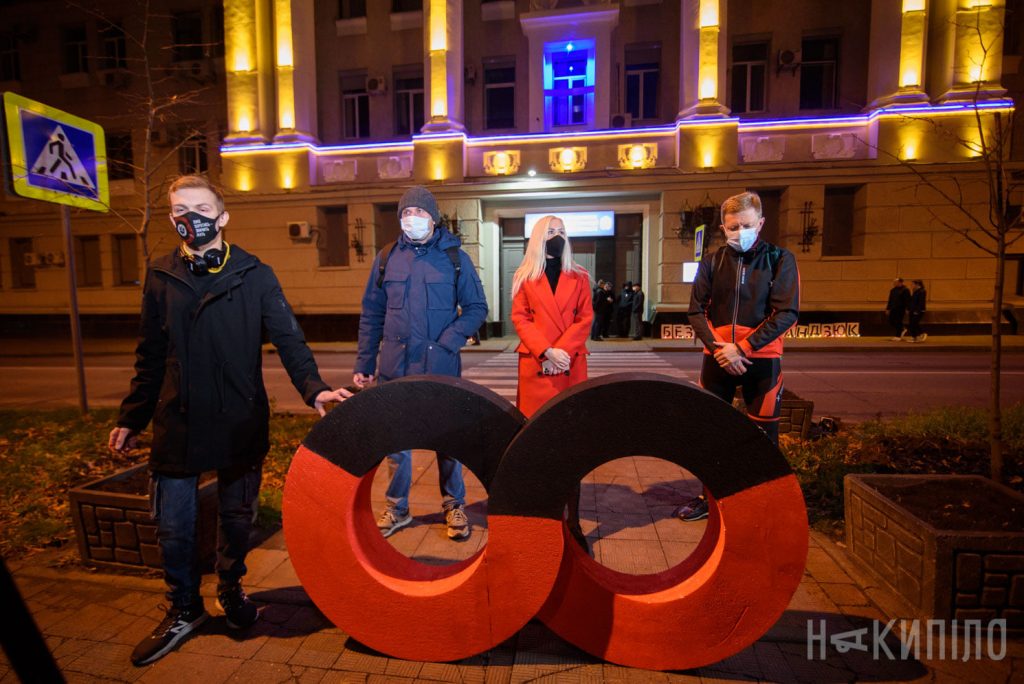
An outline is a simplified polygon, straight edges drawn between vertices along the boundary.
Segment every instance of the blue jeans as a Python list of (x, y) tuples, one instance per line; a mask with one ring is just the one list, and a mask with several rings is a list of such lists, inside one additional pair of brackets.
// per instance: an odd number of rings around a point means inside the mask
[[(176, 476), (153, 472), (151, 483), (151, 513), (156, 522), (165, 578), (168, 588), (166, 596), (173, 606), (181, 608), (201, 604), (200, 589), (201, 576), (197, 551), (198, 475)], [(219, 521), (216, 566), (219, 578), (218, 590), (238, 584), (246, 572), (245, 559), (249, 549), (249, 541), (262, 472), (262, 464), (218, 470), (218, 513)]]
[[(408, 514), (408, 498), (412, 480), (411, 451), (406, 450), (387, 456), (391, 478), (386, 494), (389, 509), (400, 515)], [(437, 458), (440, 490), (444, 511), (465, 505), (465, 486), (461, 471), (463, 466), (456, 460), (439, 454)]]

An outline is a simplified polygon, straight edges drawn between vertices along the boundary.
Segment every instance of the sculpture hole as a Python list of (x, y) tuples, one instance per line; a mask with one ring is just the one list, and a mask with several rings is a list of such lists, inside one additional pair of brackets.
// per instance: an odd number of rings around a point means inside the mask
[(618, 572), (635, 575), (645, 575), (659, 573), (678, 565), (695, 550), (707, 527), (707, 519), (686, 523), (672, 515), (680, 505), (703, 493), (703, 485), (695, 475), (681, 466), (659, 458), (647, 456), (629, 456), (610, 461), (594, 469), (581, 480), (580, 507), (581, 527), (587, 538), (591, 556), (600, 564)]
[[(466, 540), (455, 541), (449, 540), (442, 503), (436, 454), (433, 450), (413, 449), (411, 463), (411, 484), (409, 492), (409, 512), (413, 520), (387, 537), (387, 541), (402, 554), (416, 561), (432, 565), (448, 565), (470, 558), (486, 544), (487, 493), (480, 481), (468, 468), (462, 466), (461, 470), (466, 491), (465, 510), (470, 523), (470, 535)], [(371, 503), (373, 519), (378, 520), (388, 503), (386, 494), (391, 478), (390, 460), (386, 456), (376, 470), (371, 489)]]

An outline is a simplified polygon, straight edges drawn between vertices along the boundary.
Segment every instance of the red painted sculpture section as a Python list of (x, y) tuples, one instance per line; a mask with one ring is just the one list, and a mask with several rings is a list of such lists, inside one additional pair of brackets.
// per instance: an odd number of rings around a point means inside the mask
[[(808, 549), (807, 516), (799, 486), (781, 456), (746, 420), (715, 398), (671, 379), (629, 374), (633, 385), (616, 387), (614, 376), (589, 381), (545, 406), (513, 439), (488, 486), (491, 510), (486, 547), (468, 560), (442, 567), (415, 562), (393, 549), (377, 530), (369, 500), (373, 469), (358, 478), (347, 470), (345, 453), (320, 454), (304, 445), (298, 449), (288, 474), (284, 497), (284, 526), (290, 556), (304, 589), (324, 614), (359, 642), (392, 656), (423, 661), (457, 661), (497, 646), (537, 615), (558, 635), (595, 656), (624, 665), (658, 670), (691, 668), (717, 662), (751, 645), (777, 621), (801, 581)], [(712, 419), (736, 426), (745, 456), (724, 459), (699, 476), (714, 494), (707, 530), (696, 550), (681, 564), (657, 575), (626, 575), (599, 565), (568, 538), (560, 518), (566, 491), (597, 463), (616, 459), (623, 450), (662, 456), (677, 437), (699, 442), (698, 433), (664, 436), (661, 443), (601, 441), (602, 453), (573, 470), (562, 461), (539, 473), (537, 463), (553, 463), (549, 454), (539, 454), (533, 442), (551, 443), (550, 435), (529, 434), (566, 424), (558, 410), (576, 412), (590, 402), (607, 406), (607, 393), (625, 389), (643, 393), (659, 406), (668, 397), (688, 399), (704, 429)], [(728, 471), (770, 449), (779, 461), (756, 472), (732, 477)], [(362, 394), (338, 407), (323, 421), (346, 421), (347, 406), (364, 399)], [(576, 458), (567, 447), (564, 461)], [(444, 406), (431, 409), (444, 416)]]

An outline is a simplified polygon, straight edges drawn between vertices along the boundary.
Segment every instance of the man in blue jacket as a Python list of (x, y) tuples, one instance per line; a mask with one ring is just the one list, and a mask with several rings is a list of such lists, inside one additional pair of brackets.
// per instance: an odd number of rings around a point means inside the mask
[[(405, 376), (425, 374), (461, 376), (460, 349), (485, 321), (488, 309), (481, 282), (468, 255), (460, 249), (460, 240), (438, 225), (441, 217), (434, 195), (421, 185), (406, 190), (397, 207), (403, 233), (396, 243), (387, 246), (376, 256), (363, 297), (353, 381), (359, 388)], [(412, 478), (411, 451), (388, 455), (392, 478), (386, 493), (388, 504), (377, 523), (385, 538), (412, 521), (407, 504)], [(465, 489), (460, 462), (438, 453), (439, 480), (448, 535), (451, 540), (464, 540), (471, 534), (464, 508)]]

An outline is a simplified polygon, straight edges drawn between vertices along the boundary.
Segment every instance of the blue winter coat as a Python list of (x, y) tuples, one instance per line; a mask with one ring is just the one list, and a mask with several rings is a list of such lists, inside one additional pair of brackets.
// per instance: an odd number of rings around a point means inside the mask
[(446, 230), (438, 228), (428, 242), (421, 245), (410, 242), (403, 233), (391, 251), (381, 287), (377, 286), (380, 253), (375, 257), (363, 298), (359, 329), (358, 353), (353, 371), (366, 375), (375, 374), (381, 382), (409, 375), (430, 374), (457, 376), (461, 374), (460, 349), (485, 321), (488, 310), (482, 286), (473, 264), (467, 254), (460, 249), (461, 272), (456, 286), (455, 268), (445, 249), (461, 246), (461, 241)]

